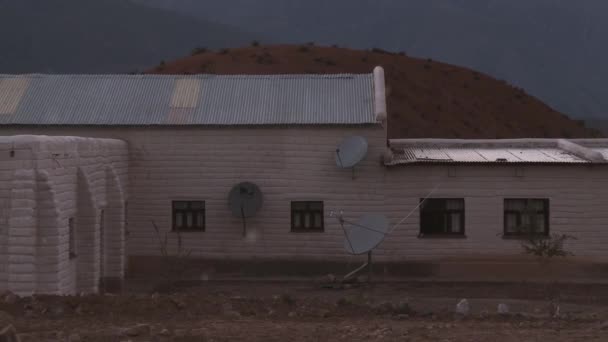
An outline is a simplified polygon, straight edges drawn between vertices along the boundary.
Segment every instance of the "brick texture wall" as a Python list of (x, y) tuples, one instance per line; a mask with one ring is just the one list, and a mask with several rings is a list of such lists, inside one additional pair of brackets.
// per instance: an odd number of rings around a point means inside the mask
[[(123, 211), (115, 208), (123, 206), (126, 196), (128, 165), (128, 151), (126, 142), (117, 140), (66, 137), (26, 136), (0, 137), (0, 251), (0, 288), (6, 288), (20, 294), (93, 292), (98, 290), (99, 278), (121, 276), (124, 272), (124, 260), (120, 258), (102, 258), (103, 254), (113, 253), (124, 254), (124, 233), (108, 239), (106, 251), (100, 250), (100, 211), (108, 208), (104, 215), (114, 231), (123, 231)], [(77, 258), (69, 258), (69, 218), (74, 218)], [(103, 268), (105, 273), (101, 275), (102, 259), (107, 264), (113, 264)]]
[[(608, 260), (608, 236), (604, 227), (608, 219), (604, 209), (607, 199), (605, 167), (562, 166), (462, 166), (449, 168), (445, 166), (414, 166), (386, 168), (379, 162), (386, 145), (384, 131), (380, 127), (224, 128), (183, 128), (37, 129), (6, 131), (12, 135), (19, 132), (116, 138), (129, 142), (129, 162), (128, 181), (126, 168), (115, 168), (116, 176), (124, 188), (127, 183), (129, 196), (127, 254), (133, 256), (154, 256), (160, 253), (159, 243), (152, 226), (153, 221), (168, 238), (174, 252), (177, 238), (171, 231), (171, 200), (204, 200), (206, 204), (206, 232), (183, 233), (184, 246), (195, 257), (248, 260), (254, 258), (359, 261), (363, 258), (350, 256), (343, 251), (343, 231), (337, 221), (329, 216), (330, 210), (343, 210), (347, 218), (356, 219), (363, 213), (374, 212), (388, 214), (392, 224), (398, 223), (435, 186), (440, 185), (432, 197), (465, 198), (465, 239), (419, 239), (419, 215), (417, 210), (375, 250), (376, 260), (393, 261), (521, 256), (522, 252), (520, 241), (503, 239), (503, 197), (538, 197), (550, 199), (550, 232), (571, 234), (577, 237), (566, 246), (580, 258)], [(257, 216), (248, 221), (248, 236), (243, 237), (241, 220), (232, 216), (228, 210), (227, 197), (232, 186), (241, 181), (257, 182), (264, 194), (264, 206)], [(290, 201), (323, 200), (325, 205), (325, 231), (321, 233), (294, 233), (290, 231)], [(354, 134), (365, 136), (369, 143), (369, 151), (365, 160), (355, 168), (354, 180), (350, 171), (337, 168), (334, 161), (335, 147), (345, 138)], [(88, 174), (92, 189), (102, 179), (92, 169)], [(106, 211), (118, 219), (118, 209), (106, 204)]]

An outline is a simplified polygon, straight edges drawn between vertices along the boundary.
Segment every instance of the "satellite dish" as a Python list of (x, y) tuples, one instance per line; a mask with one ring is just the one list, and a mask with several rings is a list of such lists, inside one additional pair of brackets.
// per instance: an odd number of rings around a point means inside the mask
[(365, 214), (355, 223), (347, 223), (345, 230), (345, 237), (344, 246), (347, 252), (351, 254), (357, 255), (366, 253), (370, 251), (380, 244), (388, 232), (389, 226), (388, 218), (384, 215), (380, 214)]
[(256, 184), (248, 182), (243, 182), (234, 186), (231, 190), (228, 197), (229, 207), (233, 215), (242, 219), (243, 221), (243, 234), (246, 235), (246, 218), (252, 217), (261, 209), (263, 201), (262, 192)]
[(338, 167), (343, 168), (352, 168), (356, 165), (363, 160), (367, 153), (368, 147), (366, 139), (360, 136), (353, 136), (346, 139), (339, 144), (336, 150), (336, 163)]
[[(389, 232), (389, 220), (385, 215), (379, 214), (365, 214), (356, 222), (351, 222), (343, 218), (343, 214), (341, 210), (337, 217), (345, 235), (344, 246), (347, 252), (354, 255), (358, 255), (367, 253), (367, 262), (351, 272), (344, 277), (343, 282), (350, 280), (357, 274), (367, 268), (369, 272), (368, 280), (371, 279), (372, 271), (372, 250), (380, 244)], [(332, 211), (329, 216), (333, 216), (336, 214)]]
[(386, 215), (380, 214), (365, 214), (356, 222), (347, 221), (343, 216), (343, 211), (336, 212), (330, 211), (330, 217), (337, 217), (339, 223), (344, 233), (345, 238), (344, 243), (344, 247), (347, 252), (354, 255), (358, 255), (367, 253), (367, 261), (362, 265), (348, 274), (343, 278), (343, 282), (350, 280), (357, 274), (367, 268), (369, 273), (367, 281), (371, 281), (372, 269), (372, 252), (384, 239), (388, 235), (408, 218), (439, 188), (440, 184), (437, 184), (416, 206), (402, 219), (396, 224), (389, 228), (389, 221)]

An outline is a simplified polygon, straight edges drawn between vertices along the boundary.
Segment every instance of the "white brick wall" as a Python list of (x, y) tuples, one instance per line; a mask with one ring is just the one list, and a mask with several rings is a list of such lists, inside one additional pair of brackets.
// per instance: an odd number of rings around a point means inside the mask
[[(78, 209), (79, 203), (89, 203), (92, 208), (110, 206), (121, 206), (123, 193), (116, 194), (116, 188), (122, 189), (126, 184), (126, 176), (128, 165), (127, 143), (117, 140), (76, 138), (70, 137), (14, 136), (0, 138), (0, 212), (4, 214), (0, 218), (0, 289), (7, 288), (20, 294), (41, 293), (68, 293), (96, 291), (99, 274), (99, 249), (89, 248), (94, 255), (89, 264), (79, 262), (80, 257), (70, 261), (68, 252), (69, 246), (68, 221), (70, 217), (76, 218), (83, 215)], [(84, 221), (82, 227), (76, 226), (77, 236), (86, 236), (87, 230), (94, 232), (99, 230), (97, 218), (88, 225)], [(113, 271), (112, 276), (121, 277), (125, 268), (120, 264), (110, 267)], [(123, 231), (123, 226), (120, 220), (112, 220), (112, 230)], [(122, 242), (118, 241), (111, 245), (113, 253), (125, 253), (120, 248)], [(78, 282), (77, 273), (85, 274), (85, 269), (91, 278), (85, 278)], [(90, 180), (79, 185), (79, 175)], [(96, 246), (98, 238), (87, 242)], [(106, 179), (112, 179), (112, 184), (106, 184)], [(86, 193), (89, 198), (84, 198), (80, 193)], [(110, 259), (106, 262), (121, 262)]]
[[(465, 198), (465, 221), (466, 239), (418, 239), (419, 216), (417, 211), (388, 237), (375, 252), (378, 260), (396, 260), (521, 255), (520, 242), (502, 239), (504, 197), (545, 197), (550, 199), (550, 231), (569, 233), (579, 238), (568, 245), (579, 257), (608, 260), (607, 214), (604, 208), (608, 201), (605, 167), (561, 166), (525, 166), (523, 177), (518, 177), (514, 166), (458, 166), (450, 177), (446, 166), (405, 166), (386, 169), (379, 162), (385, 147), (384, 130), (378, 127), (329, 128), (325, 127), (281, 128), (183, 128), (77, 129), (42, 129), (26, 131), (32, 133), (118, 138), (129, 142), (129, 168), (115, 168), (117, 183), (122, 185), (123, 200), (129, 194), (128, 218), (130, 235), (127, 242), (128, 255), (159, 255), (159, 247), (151, 223), (152, 219), (165, 232), (169, 232), (171, 224), (171, 199), (198, 199), (206, 201), (206, 232), (184, 234), (185, 247), (192, 250), (193, 256), (242, 259), (255, 257), (268, 258), (335, 260), (356, 260), (343, 252), (343, 233), (336, 221), (328, 216), (331, 209), (343, 209), (348, 218), (355, 219), (364, 212), (387, 213), (393, 224), (399, 221), (437, 184), (442, 185), (433, 196)], [(232, 185), (242, 181), (256, 182), (264, 193), (265, 202), (262, 211), (248, 222), (248, 228), (257, 238), (243, 239), (241, 220), (231, 217), (227, 205), (227, 195)], [(290, 233), (290, 204), (291, 200), (323, 200), (325, 204), (325, 233)], [(366, 136), (371, 146), (367, 158), (356, 170), (354, 181), (349, 170), (339, 170), (334, 163), (334, 148), (343, 139), (354, 134)], [(105, 198), (96, 200), (106, 206), (107, 223), (121, 221), (120, 212), (110, 204), (110, 198), (122, 191), (109, 190)], [(92, 188), (109, 188), (108, 174), (96, 173), (94, 167), (86, 170)], [(110, 266), (107, 273), (115, 274)], [(175, 235), (169, 234), (174, 244)], [(57, 187), (56, 196), (62, 196)]]

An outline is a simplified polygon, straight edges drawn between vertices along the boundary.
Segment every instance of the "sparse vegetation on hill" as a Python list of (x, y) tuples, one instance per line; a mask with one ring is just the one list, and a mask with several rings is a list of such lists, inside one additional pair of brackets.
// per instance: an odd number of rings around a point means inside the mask
[(320, 47), (311, 42), (303, 45), (275, 46), (260, 45), (234, 49), (224, 49), (217, 53), (205, 52), (167, 63), (161, 68), (150, 69), (147, 73), (184, 74), (200, 73), (221, 74), (290, 74), (313, 73), (370, 73), (375, 65), (383, 65), (386, 75), (389, 116), (389, 138), (439, 137), (444, 138), (513, 138), (536, 137), (560, 137), (564, 138), (601, 136), (598, 132), (594, 131), (556, 111), (523, 90), (473, 70), (443, 63), (430, 59), (420, 59), (378, 49), (364, 51), (333, 47)]

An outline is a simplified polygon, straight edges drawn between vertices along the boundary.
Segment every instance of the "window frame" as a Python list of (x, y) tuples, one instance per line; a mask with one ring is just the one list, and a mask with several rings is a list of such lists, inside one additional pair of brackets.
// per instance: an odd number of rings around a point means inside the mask
[[(172, 199), (171, 202), (171, 232), (206, 232), (206, 224), (207, 220), (206, 215), (206, 201), (198, 199)], [(197, 214), (202, 211), (202, 226), (200, 227), (197, 226), (192, 228), (188, 228), (184, 227), (178, 228), (176, 225), (176, 213), (187, 213), (189, 212)], [(185, 202), (189, 205), (187, 209), (176, 209), (174, 205), (178, 202)], [(202, 209), (191, 209), (191, 202), (198, 202), (202, 203)], [(193, 219), (196, 219), (196, 215), (193, 215)]]
[[(524, 238), (528, 235), (523, 232), (511, 232), (507, 231), (507, 215), (512, 214), (517, 214), (517, 221), (519, 225), (521, 221), (522, 212), (514, 210), (507, 210), (507, 201), (526, 201), (526, 209), (529, 201), (543, 201), (543, 207), (542, 214), (543, 212), (545, 226), (543, 232), (535, 233), (529, 235), (535, 236), (542, 237), (548, 237), (550, 233), (550, 198), (539, 198), (535, 197), (533, 198), (503, 198), (503, 237), (514, 238)], [(536, 211), (535, 213), (538, 214), (542, 212)]]
[[(466, 213), (466, 202), (464, 197), (454, 197), (450, 198), (420, 198), (419, 213), (419, 238), (466, 238), (466, 225), (465, 227), (466, 219), (465, 217)], [(431, 201), (444, 201), (445, 205), (444, 204), (445, 209), (436, 212), (442, 213), (448, 217), (453, 213), (460, 213), (460, 224), (462, 228), (460, 232), (440, 232), (442, 233), (425, 232), (423, 227), (424, 223), (423, 218), (424, 203)], [(462, 209), (455, 210), (453, 209), (447, 209), (447, 202), (451, 200), (457, 200), (462, 202)], [(448, 228), (451, 228), (451, 219), (448, 222)]]
[[(290, 220), (291, 232), (300, 233), (320, 233), (325, 231), (324, 208), (324, 201), (316, 200), (300, 200), (296, 201), (290, 201)], [(321, 223), (320, 221), (321, 226), (312, 228), (304, 228), (303, 220), (306, 214), (310, 214), (314, 217), (315, 213), (320, 215)], [(301, 218), (301, 225), (296, 227), (295, 222), (295, 213), (299, 213)], [(302, 210), (295, 209), (294, 206), (298, 204), (306, 204), (306, 209)], [(309, 208), (313, 204), (321, 204), (321, 209), (319, 210)]]

